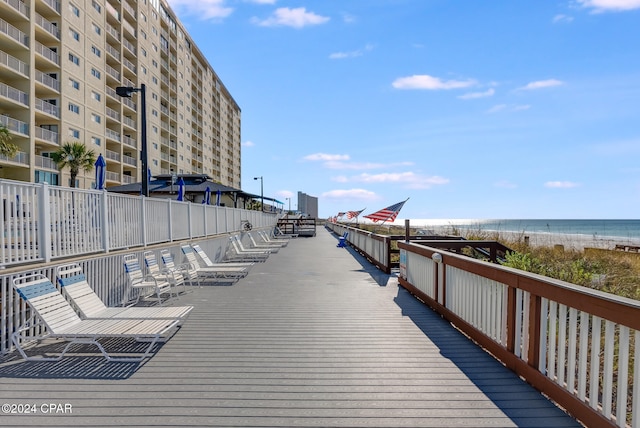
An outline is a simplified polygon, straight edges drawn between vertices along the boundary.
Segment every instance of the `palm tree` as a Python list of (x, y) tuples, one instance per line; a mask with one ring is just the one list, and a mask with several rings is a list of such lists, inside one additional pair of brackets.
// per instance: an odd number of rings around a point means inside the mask
[(17, 145), (10, 143), (12, 137), (8, 129), (4, 124), (0, 124), (0, 154), (9, 158), (13, 157), (17, 154), (19, 149)]
[(63, 146), (51, 155), (52, 160), (56, 163), (59, 169), (70, 167), (71, 185), (72, 188), (76, 187), (76, 178), (80, 171), (80, 170), (89, 171), (93, 169), (96, 160), (96, 156), (93, 150), (88, 150), (84, 144), (76, 141), (64, 143)]

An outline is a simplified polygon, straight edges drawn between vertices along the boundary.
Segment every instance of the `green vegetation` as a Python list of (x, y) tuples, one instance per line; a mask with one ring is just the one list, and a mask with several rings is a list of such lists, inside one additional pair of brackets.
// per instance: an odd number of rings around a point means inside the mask
[(12, 158), (19, 152), (19, 147), (11, 142), (12, 137), (8, 129), (2, 124), (0, 124), (0, 155), (6, 156), (8, 158)]
[(93, 169), (96, 160), (96, 156), (93, 150), (88, 150), (84, 144), (79, 142), (67, 142), (55, 152), (51, 156), (52, 160), (57, 164), (58, 168), (62, 169), (66, 167), (70, 168), (70, 177), (71, 187), (76, 187), (76, 178), (80, 171), (80, 170), (89, 171)]

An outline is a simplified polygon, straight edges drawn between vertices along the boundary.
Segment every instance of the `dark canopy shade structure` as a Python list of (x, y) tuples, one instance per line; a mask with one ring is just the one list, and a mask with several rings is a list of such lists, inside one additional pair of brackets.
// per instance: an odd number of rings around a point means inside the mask
[[(178, 181), (181, 180), (184, 182), (184, 200), (199, 203), (206, 199), (207, 191), (220, 195), (220, 205), (231, 206), (235, 208), (246, 208), (253, 199), (260, 199), (260, 195), (256, 195), (244, 192), (242, 190), (231, 187), (212, 181), (211, 177), (205, 174), (180, 174), (173, 176), (170, 174), (160, 174), (152, 177), (149, 183), (149, 189), (150, 197), (177, 199), (179, 190)], [(107, 191), (117, 193), (136, 195), (140, 195), (141, 183), (131, 183), (126, 185), (107, 187)], [(265, 201), (273, 199), (265, 197)]]

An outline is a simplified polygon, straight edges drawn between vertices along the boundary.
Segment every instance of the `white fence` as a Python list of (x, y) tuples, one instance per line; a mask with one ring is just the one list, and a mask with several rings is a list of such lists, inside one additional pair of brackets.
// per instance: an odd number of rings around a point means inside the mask
[(240, 231), (245, 220), (257, 228), (275, 225), (276, 216), (269, 213), (162, 199), (114, 194), (103, 191), (75, 189), (0, 179), (0, 219), (2, 223), (2, 232), (0, 236), (0, 268), (35, 262), (48, 262), (53, 260), (94, 253), (107, 253), (112, 250), (136, 247), (184, 239), (191, 239)]

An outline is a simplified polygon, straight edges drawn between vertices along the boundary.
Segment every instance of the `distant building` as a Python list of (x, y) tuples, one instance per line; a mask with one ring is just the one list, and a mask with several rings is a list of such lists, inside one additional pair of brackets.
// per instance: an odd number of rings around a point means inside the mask
[(297, 204), (299, 212), (308, 216), (312, 218), (318, 218), (318, 198), (308, 195), (305, 193), (298, 191), (298, 202)]

